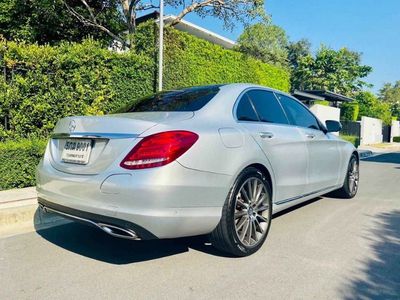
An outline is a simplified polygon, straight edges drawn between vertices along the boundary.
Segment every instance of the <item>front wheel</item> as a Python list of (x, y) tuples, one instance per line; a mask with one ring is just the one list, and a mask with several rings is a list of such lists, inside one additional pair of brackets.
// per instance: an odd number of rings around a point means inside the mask
[(345, 180), (343, 186), (339, 189), (335, 191), (334, 192), (334, 196), (340, 197), (341, 198), (345, 198), (349, 199), (354, 197), (357, 194), (359, 182), (359, 162), (355, 154), (354, 153), (351, 157), (349, 162)]
[(221, 220), (216, 228), (211, 234), (211, 243), (218, 249), (236, 256), (247, 256), (257, 251), (263, 244), (267, 236), (270, 227), (272, 214), (272, 208), (271, 189), (269, 183), (260, 171), (252, 167), (247, 168), (239, 175), (229, 193), (223, 208)]

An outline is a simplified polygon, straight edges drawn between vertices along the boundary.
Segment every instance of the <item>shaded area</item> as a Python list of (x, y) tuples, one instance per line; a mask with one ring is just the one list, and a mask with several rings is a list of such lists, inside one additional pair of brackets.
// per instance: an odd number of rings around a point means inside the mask
[(400, 164), (400, 152), (395, 152), (391, 153), (386, 153), (371, 157), (363, 159), (363, 161), (373, 162), (384, 163), (395, 163)]
[(362, 265), (359, 271), (362, 275), (350, 280), (349, 284), (343, 289), (342, 293), (345, 299), (400, 299), (400, 210), (395, 210), (387, 213), (382, 213), (374, 217), (375, 228), (369, 231), (365, 238), (369, 240), (372, 244), (370, 247), (371, 251), (370, 257), (366, 262), (362, 262)]
[(37, 233), (48, 241), (71, 252), (97, 260), (113, 264), (127, 264), (156, 259), (186, 252), (191, 248), (208, 254), (220, 256), (227, 256), (223, 253), (219, 252), (210, 245), (206, 237), (202, 236), (186, 238), (140, 241), (133, 241), (110, 236), (98, 229), (87, 225), (76, 222), (71, 222), (66, 224), (53, 227), (46, 229), (38, 230)]
[[(183, 238), (140, 241), (134, 241), (113, 237), (108, 235), (97, 228), (77, 222), (71, 222), (66, 224), (43, 229), (36, 227), (37, 233), (46, 240), (60, 247), (77, 254), (101, 261), (113, 264), (127, 264), (157, 259), (187, 252), (190, 248), (202, 252), (212, 255), (223, 257), (235, 257), (217, 250), (211, 245), (207, 236), (199, 236)], [(279, 217), (283, 215), (322, 199), (319, 197), (294, 206), (275, 214), (273, 218)]]

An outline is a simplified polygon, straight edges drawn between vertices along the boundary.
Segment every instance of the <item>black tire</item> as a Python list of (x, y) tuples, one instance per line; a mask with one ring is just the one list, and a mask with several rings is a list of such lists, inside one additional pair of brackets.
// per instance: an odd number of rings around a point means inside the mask
[[(358, 189), (359, 181), (359, 161), (354, 153), (352, 155), (349, 161), (346, 175), (345, 180), (342, 187), (336, 191), (332, 192), (332, 196), (340, 198), (349, 199), (353, 198), (357, 193)], [(354, 180), (354, 182), (352, 185), (352, 180)], [(354, 169), (354, 165), (355, 167), (357, 169)]]
[[(271, 225), (272, 209), (271, 188), (269, 183), (261, 172), (257, 169), (253, 167), (248, 167), (240, 173), (229, 193), (223, 207), (221, 220), (218, 225), (211, 234), (210, 239), (213, 246), (222, 251), (235, 256), (247, 256), (256, 252), (263, 244), (268, 234)], [(249, 197), (250, 192), (254, 195)]]

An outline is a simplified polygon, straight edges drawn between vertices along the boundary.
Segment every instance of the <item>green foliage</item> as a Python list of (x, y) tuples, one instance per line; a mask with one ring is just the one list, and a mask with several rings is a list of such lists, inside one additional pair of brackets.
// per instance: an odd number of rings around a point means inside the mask
[(35, 185), (35, 170), (44, 152), (46, 145), (46, 141), (34, 139), (32, 140), (11, 141), (5, 142), (0, 142), (0, 190), (30, 186)]
[(310, 54), (300, 57), (297, 62), (297, 66), (292, 73), (292, 89), (306, 90), (309, 89), (322, 89), (331, 91), (345, 95), (350, 95), (361, 90), (366, 86), (370, 86), (361, 78), (365, 78), (372, 70), (371, 66), (361, 65), (361, 54), (356, 52), (351, 51), (345, 48), (336, 51), (325, 46), (321, 46), (314, 57)]
[(341, 111), (341, 120), (350, 121), (357, 121), (359, 114), (359, 104), (357, 103), (350, 102), (346, 102), (340, 107)]
[(400, 118), (400, 81), (398, 81), (393, 84), (388, 83), (384, 85), (379, 94), (379, 98), (382, 102), (387, 103), (390, 107), (391, 112), (394, 117), (399, 118)]
[[(89, 26), (85, 26), (67, 11), (63, 0), (35, 0), (31, 1), (21, 0), (2, 0), (0, 3), (0, 36), (2, 35), (9, 40), (20, 41), (24, 41), (32, 43), (37, 42), (41, 44), (46, 43), (56, 43), (63, 40), (72, 41), (80, 41), (90, 35), (95, 38), (110, 41), (109, 37), (103, 33)], [(120, 10), (117, 9), (117, 0), (109, 0), (105, 1), (88, 1), (92, 8), (98, 20), (112, 31), (119, 31), (123, 29), (120, 17)], [(80, 1), (69, 0), (66, 2), (78, 12), (85, 12), (86, 10)]]
[(397, 137), (393, 137), (393, 142), (400, 143), (400, 136), (395, 136)]
[(266, 63), (281, 67), (288, 67), (288, 40), (285, 32), (281, 27), (267, 23), (256, 23), (258, 24), (251, 25), (245, 28), (245, 29), (238, 39), (238, 51), (249, 55)]
[(351, 143), (357, 148), (360, 144), (360, 140), (358, 136), (348, 135), (344, 135), (340, 134), (340, 138)]
[(329, 106), (330, 104), (330, 102), (325, 100), (316, 100), (312, 102), (314, 103), (312, 104), (316, 104), (325, 106)]
[[(104, 49), (96, 42), (89, 40), (81, 44), (71, 43), (63, 43), (56, 47), (19, 44), (12, 42), (0, 42), (0, 65), (6, 65), (6, 77), (0, 76), (0, 140), (7, 138), (20, 137), (24, 138), (32, 136), (47, 137), (48, 133), (53, 129), (57, 120), (65, 116), (76, 115), (87, 115), (107, 113), (132, 99), (151, 93), (154, 85), (154, 64), (148, 57), (136, 55), (132, 53), (117, 54)], [(7, 128), (3, 125), (6, 118)]]
[(359, 119), (363, 116), (381, 119), (385, 124), (390, 125), (392, 120), (390, 108), (388, 104), (378, 100), (376, 96), (370, 92), (364, 91), (356, 94), (355, 98), (359, 106)]
[(288, 57), (289, 63), (291, 68), (294, 69), (298, 67), (300, 59), (304, 57), (310, 55), (311, 57), (311, 44), (309, 40), (305, 39), (302, 39), (296, 42), (289, 42), (288, 47), (287, 45)]
[(220, 46), (212, 44), (206, 41), (176, 30), (169, 28), (166, 35), (165, 59), (164, 72), (164, 89), (169, 89), (187, 86), (220, 83), (227, 83), (242, 82), (253, 83), (267, 86), (285, 91), (289, 91), (289, 73), (281, 68), (269, 65), (253, 58), (238, 52), (224, 49)]
[[(46, 138), (60, 118), (72, 115), (85, 115), (104, 114), (110, 112), (132, 100), (154, 92), (156, 73), (154, 41), (157, 33), (152, 22), (140, 29), (135, 39), (135, 49), (139, 54), (128, 52), (120, 54), (106, 50), (97, 42), (90, 40), (80, 43), (62, 43), (56, 46), (45, 46), (21, 44), (13, 42), (0, 42), (0, 64), (5, 66), (6, 76), (0, 76), (0, 140), (34, 137)], [(165, 37), (164, 90), (196, 85), (238, 82), (249, 82), (268, 86), (285, 91), (289, 90), (289, 75), (287, 71), (266, 64), (238, 52), (229, 50), (167, 27)]]

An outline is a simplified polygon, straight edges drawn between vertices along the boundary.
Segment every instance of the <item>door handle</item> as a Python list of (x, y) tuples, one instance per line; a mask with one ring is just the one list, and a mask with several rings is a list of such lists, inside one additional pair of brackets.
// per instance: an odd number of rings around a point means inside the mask
[(306, 134), (306, 137), (310, 139), (314, 139), (315, 138), (315, 134)]
[(265, 139), (266, 138), (270, 139), (273, 138), (274, 134), (271, 132), (260, 132), (259, 134), (261, 138)]

